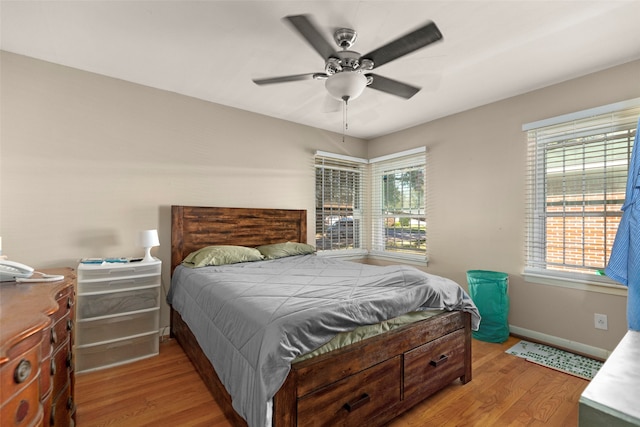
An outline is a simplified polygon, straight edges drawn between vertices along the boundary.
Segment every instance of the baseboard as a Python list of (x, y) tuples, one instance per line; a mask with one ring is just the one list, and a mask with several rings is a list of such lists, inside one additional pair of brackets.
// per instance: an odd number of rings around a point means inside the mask
[(557, 337), (519, 327), (510, 325), (510, 332), (512, 335), (527, 339), (552, 346), (603, 361), (607, 359), (611, 353), (611, 351), (604, 349)]

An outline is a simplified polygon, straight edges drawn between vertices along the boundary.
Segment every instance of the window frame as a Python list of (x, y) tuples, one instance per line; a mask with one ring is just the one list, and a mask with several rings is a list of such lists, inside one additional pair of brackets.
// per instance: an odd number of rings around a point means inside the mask
[[(369, 160), (371, 185), (369, 212), (371, 220), (370, 256), (377, 258), (385, 258), (424, 265), (428, 262), (428, 239), (426, 230), (427, 224), (426, 214), (427, 208), (426, 178), (427, 170), (426, 146), (374, 158)], [(405, 171), (421, 171), (423, 181), (422, 186), (421, 204), (417, 208), (410, 202), (409, 211), (417, 209), (417, 213), (409, 213), (401, 215), (393, 215), (393, 218), (405, 218), (410, 220), (418, 220), (418, 228), (420, 228), (420, 219), (424, 217), (424, 250), (416, 251), (408, 251), (388, 249), (387, 244), (385, 221), (392, 216), (385, 205), (384, 178), (392, 174), (401, 174)], [(419, 246), (423, 236), (418, 231), (420, 235), (417, 239)], [(409, 226), (410, 232), (410, 240), (412, 239), (413, 227)], [(403, 236), (400, 240), (403, 246), (406, 242)], [(408, 195), (403, 193), (403, 199)], [(408, 188), (410, 193), (412, 188)]]
[[(375, 237), (377, 234), (384, 233), (384, 229), (377, 228), (372, 225), (380, 216), (373, 213), (374, 205), (377, 201), (377, 197), (372, 197), (372, 193), (381, 191), (381, 185), (374, 184), (375, 169), (384, 166), (404, 168), (408, 165), (412, 167), (420, 167), (425, 181), (427, 170), (426, 147), (419, 147), (414, 149), (379, 157), (370, 160), (321, 151), (315, 153), (315, 169), (329, 166), (336, 168), (345, 167), (352, 171), (358, 169), (361, 175), (359, 209), (354, 209), (354, 220), (358, 220), (360, 226), (358, 230), (359, 248), (339, 249), (324, 249), (324, 243), (318, 247), (319, 238), (326, 238), (324, 219), (328, 214), (324, 213), (320, 221), (318, 217), (318, 176), (316, 172), (316, 219), (315, 223), (316, 231), (316, 242), (318, 254), (322, 256), (328, 256), (362, 258), (368, 256), (374, 258), (388, 259), (421, 265), (426, 265), (428, 245), (425, 232), (425, 247), (424, 254), (419, 254), (375, 249), (373, 242), (384, 240), (384, 235)], [(422, 214), (418, 213), (417, 216), (426, 218), (427, 203), (426, 196), (426, 185), (423, 186), (424, 193), (422, 199)]]
[[(319, 255), (328, 256), (351, 257), (361, 257), (366, 254), (363, 236), (364, 222), (364, 208), (366, 173), (367, 160), (355, 157), (342, 155), (321, 151), (316, 151), (314, 164), (316, 191), (315, 225), (316, 231), (316, 247)], [(350, 208), (336, 208), (326, 207), (324, 193), (322, 199), (322, 206), (318, 207), (318, 170), (324, 170), (324, 168), (341, 173), (360, 175), (358, 179), (351, 180), (354, 186), (351, 190), (355, 195)], [(333, 232), (326, 233), (336, 224), (325, 224), (325, 218), (336, 215), (339, 221), (343, 219), (344, 214), (350, 213), (354, 223), (352, 240), (358, 244), (353, 248), (325, 249), (324, 239), (329, 238), (329, 244), (333, 246)], [(338, 226), (338, 234), (335, 240), (338, 245), (342, 237)], [(320, 210), (324, 212), (321, 220), (317, 217)], [(318, 245), (319, 239), (323, 240), (322, 245)], [(324, 173), (322, 184), (324, 190)], [(344, 235), (346, 241), (349, 235)], [(344, 182), (349, 182), (348, 177)], [(340, 188), (334, 189), (339, 192)]]
[[(549, 214), (546, 210), (548, 202), (545, 187), (547, 182), (545, 152), (553, 143), (571, 141), (578, 138), (606, 134), (605, 128), (617, 129), (622, 128), (635, 130), (640, 109), (640, 98), (630, 100), (556, 117), (523, 125), (523, 130), (527, 135), (528, 144), (527, 165), (527, 204), (524, 278), (530, 282), (561, 286), (619, 295), (626, 295), (626, 288), (605, 276), (583, 272), (557, 270), (546, 268), (547, 260), (547, 240), (546, 220), (558, 214)], [(606, 181), (602, 184), (604, 205), (601, 215), (586, 213), (582, 215), (602, 217), (604, 222), (608, 218), (621, 216), (620, 212), (611, 213), (606, 207), (609, 201), (615, 199), (609, 194)], [(607, 245), (612, 245), (614, 239), (605, 234), (604, 265), (608, 262), (609, 253), (605, 252)], [(597, 142), (586, 141), (582, 145), (589, 148)], [(596, 152), (602, 156), (607, 154), (606, 148)], [(582, 159), (583, 169), (587, 170), (587, 160)], [(583, 190), (583, 196), (590, 195), (589, 191)], [(562, 175), (564, 179), (569, 172), (565, 170)], [(602, 147), (606, 147), (608, 140), (604, 140)], [(624, 176), (628, 175), (628, 163)], [(624, 188), (621, 195), (624, 199)], [(634, 144), (632, 140), (626, 144)], [(563, 251), (568, 250), (563, 245)], [(594, 182), (588, 179), (587, 183)]]

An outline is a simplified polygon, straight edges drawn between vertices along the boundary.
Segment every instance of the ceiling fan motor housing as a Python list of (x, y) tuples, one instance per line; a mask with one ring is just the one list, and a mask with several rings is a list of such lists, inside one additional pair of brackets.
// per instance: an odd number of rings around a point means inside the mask
[(368, 59), (360, 59), (360, 53), (354, 51), (344, 50), (333, 53), (335, 55), (327, 59), (325, 66), (325, 70), (326, 74), (330, 75), (345, 71), (367, 71), (372, 69), (374, 65), (372, 61)]

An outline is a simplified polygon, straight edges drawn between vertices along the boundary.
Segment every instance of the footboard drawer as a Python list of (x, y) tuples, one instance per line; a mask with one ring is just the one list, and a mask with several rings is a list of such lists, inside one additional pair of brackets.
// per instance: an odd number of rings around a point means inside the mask
[(306, 426), (358, 426), (375, 424), (369, 421), (374, 419), (378, 413), (387, 409), (400, 401), (401, 364), (399, 355), (363, 371), (348, 377), (299, 399), (297, 425)]
[(465, 375), (465, 337), (464, 330), (458, 330), (414, 349), (406, 353), (404, 359), (404, 396), (409, 400), (419, 395), (422, 400), (457, 378)]

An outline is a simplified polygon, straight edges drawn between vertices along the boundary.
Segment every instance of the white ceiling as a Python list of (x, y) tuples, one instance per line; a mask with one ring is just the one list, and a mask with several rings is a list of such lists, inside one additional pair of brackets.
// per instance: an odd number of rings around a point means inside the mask
[(370, 89), (349, 103), (347, 134), (368, 139), (640, 58), (640, 1), (605, 0), (395, 1), (62, 1), (0, 1), (1, 46), (4, 50), (221, 104), (319, 128), (342, 132), (343, 110), (329, 112), (323, 81), (310, 80), (257, 87), (251, 79), (323, 71), (324, 61), (282, 18), (287, 15), (310, 13), (329, 41), (336, 27), (354, 28), (359, 35), (352, 49), (364, 54), (433, 19), (443, 34), (444, 40), (375, 69), (375, 73), (423, 88), (410, 101)]

